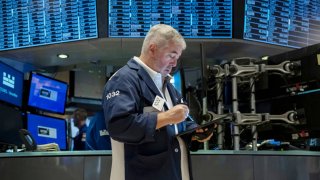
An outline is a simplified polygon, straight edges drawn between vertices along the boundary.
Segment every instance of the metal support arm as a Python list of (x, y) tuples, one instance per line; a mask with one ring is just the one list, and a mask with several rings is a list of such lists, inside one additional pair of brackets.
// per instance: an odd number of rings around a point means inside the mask
[(234, 119), (237, 119), (237, 121), (239, 124), (240, 125), (247, 125), (258, 124), (263, 122), (282, 121), (289, 124), (300, 124), (297, 118), (297, 112), (295, 111), (289, 111), (285, 113), (278, 115), (271, 115), (268, 113), (254, 114), (246, 113), (242, 113), (238, 112), (234, 114)]

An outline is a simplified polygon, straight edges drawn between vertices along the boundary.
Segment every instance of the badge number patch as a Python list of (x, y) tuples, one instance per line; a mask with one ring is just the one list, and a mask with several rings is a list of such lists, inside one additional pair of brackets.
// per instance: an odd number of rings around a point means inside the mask
[(120, 95), (120, 91), (119, 90), (111, 92), (106, 95), (107, 100), (113, 97), (118, 96)]

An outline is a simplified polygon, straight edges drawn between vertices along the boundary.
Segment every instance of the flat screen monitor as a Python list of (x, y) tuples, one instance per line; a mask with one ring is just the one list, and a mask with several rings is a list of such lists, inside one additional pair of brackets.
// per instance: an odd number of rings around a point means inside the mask
[(67, 83), (41, 75), (41, 74), (32, 73), (31, 75), (30, 82), (30, 89), (29, 93), (28, 106), (38, 109), (51, 112), (60, 114), (64, 114), (67, 95), (68, 86)]
[(12, 107), (4, 105), (5, 104), (0, 104), (0, 144), (8, 145), (9, 144), (16, 145), (19, 147), (21, 147), (22, 142), (19, 135), (19, 130), (23, 128), (23, 119), (22, 121), (23, 114), (18, 110)]
[(5, 102), (16, 106), (21, 107), (22, 103), (23, 87), (24, 78), (24, 74), (21, 72), (5, 64), (0, 62), (0, 101), (4, 101)]
[(214, 1), (154, 1), (150, 0), (140, 1), (117, 1), (109, 0), (109, 27), (109, 37), (144, 37), (150, 28), (152, 26), (156, 24), (167, 24), (172, 26), (178, 30), (184, 38), (232, 38), (232, 0)]
[(172, 79), (170, 81), (173, 85), (180, 93), (181, 95), (183, 92), (183, 82), (181, 72), (181, 70), (177, 70), (179, 71), (176, 71), (173, 75)]
[(47, 116), (39, 115), (28, 113), (27, 116), (27, 128), (34, 138), (38, 146), (39, 145), (50, 143), (57, 143), (59, 146), (60, 150), (66, 150), (67, 148), (67, 125), (66, 120)]
[(98, 71), (102, 73), (91, 73), (87, 71), (75, 71), (74, 74), (74, 81), (71, 82), (74, 83), (69, 85), (73, 85), (74, 93), (74, 97), (82, 98), (95, 99), (101, 99), (103, 94), (104, 86), (106, 82), (106, 77), (102, 74), (105, 74), (105, 68), (102, 68)]
[(294, 0), (288, 1), (276, 1), (254, 0), (245, 0), (245, 8), (244, 31), (244, 39), (252, 40), (267, 43), (284, 46), (297, 48), (304, 47), (315, 44), (320, 42), (319, 30), (320, 22), (320, 10), (319, 12), (320, 2), (315, 0), (307, 1)]
[(96, 7), (96, 0), (84, 0), (86, 1), (66, 0), (61, 1), (59, 0), (35, 0), (29, 1), (25, 0), (21, 1), (13, 0), (7, 0), (5, 1), (1, 1), (0, 16), (0, 30), (1, 34), (0, 43), (0, 50), (6, 50), (43, 45), (88, 39), (98, 37)]

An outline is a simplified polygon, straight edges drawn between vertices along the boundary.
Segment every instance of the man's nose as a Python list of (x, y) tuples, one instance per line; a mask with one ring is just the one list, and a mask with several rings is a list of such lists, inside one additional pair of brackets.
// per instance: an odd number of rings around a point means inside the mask
[(172, 62), (171, 61), (171, 65), (172, 67), (176, 67), (177, 63), (177, 58), (174, 58)]

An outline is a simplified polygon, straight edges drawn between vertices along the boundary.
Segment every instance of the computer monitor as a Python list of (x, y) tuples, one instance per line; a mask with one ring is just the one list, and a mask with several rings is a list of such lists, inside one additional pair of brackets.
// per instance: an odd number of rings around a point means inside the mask
[(0, 62), (0, 100), (15, 106), (21, 107), (22, 103), (23, 88), (23, 84), (24, 74), (21, 72), (5, 64)]
[(40, 0), (32, 1), (25, 1), (27, 0), (19, 1), (7, 0), (1, 2), (0, 25), (1, 23), (1, 38), (0, 49), (1, 51), (5, 50), (29, 47), (74, 41), (87, 39), (98, 38), (97, 19), (96, 0), (77, 1), (71, 0), (66, 1), (52, 0), (44, 1)]
[(309, 46), (320, 42), (320, 38), (318, 30), (320, 13), (319, 8), (319, 1), (301, 1), (297, 0), (287, 1), (259, 1), (245, 0), (244, 27), (243, 38), (249, 40), (296, 48)]
[(216, 1), (203, 1), (199, 2), (195, 1), (186, 1), (182, 2), (176, 1), (156, 1), (148, 0), (136, 2), (124, 1), (118, 2), (109, 0), (108, 7), (109, 27), (108, 36), (116, 38), (124, 37), (127, 38), (135, 38), (144, 37), (147, 33), (151, 26), (158, 24), (169, 24), (179, 31), (184, 38), (232, 38), (233, 2), (232, 0)]
[(28, 113), (27, 116), (27, 128), (34, 138), (37, 144), (40, 145), (50, 143), (57, 143), (59, 146), (60, 150), (66, 150), (67, 148), (67, 125), (66, 120), (58, 118), (41, 115), (39, 115)]
[(101, 99), (106, 81), (106, 77), (102, 74), (106, 74), (106, 68), (101, 67), (98, 71), (102, 73), (94, 73), (86, 71), (72, 71), (72, 74), (70, 78), (70, 91), (74, 90), (71, 92), (73, 96), (74, 97), (80, 98), (95, 99)]
[(19, 135), (19, 130), (23, 128), (23, 119), (22, 121), (23, 113), (18, 110), (12, 107), (4, 105), (5, 104), (0, 104), (0, 147), (3, 147), (9, 145), (15, 145), (21, 148), (22, 142)]
[(184, 90), (183, 85), (184, 83), (182, 77), (183, 77), (181, 71), (182, 70), (178, 70), (173, 74), (173, 78), (170, 81), (173, 85), (182, 95), (183, 92), (183, 88)]
[(38, 109), (51, 112), (60, 114), (64, 114), (67, 95), (68, 86), (67, 83), (51, 78), (44, 76), (40, 74), (33, 73), (31, 74), (30, 83), (30, 89), (29, 93), (28, 106)]

